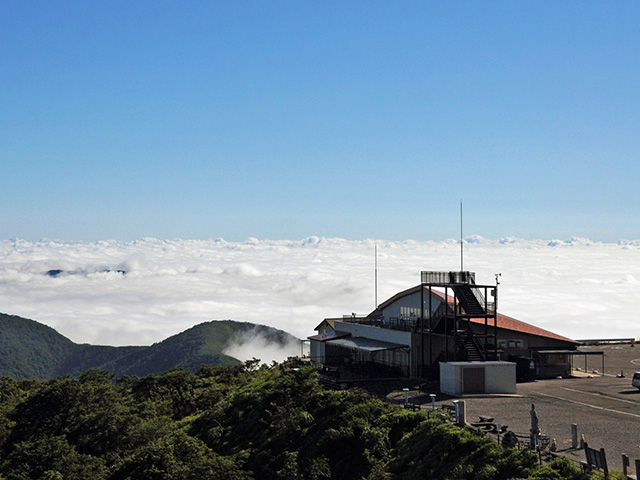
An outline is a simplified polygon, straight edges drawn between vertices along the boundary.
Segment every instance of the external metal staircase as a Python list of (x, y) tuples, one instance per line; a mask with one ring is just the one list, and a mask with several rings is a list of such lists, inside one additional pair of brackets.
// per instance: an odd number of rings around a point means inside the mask
[(466, 284), (460, 284), (453, 287), (454, 292), (457, 299), (464, 312), (470, 317), (476, 316), (482, 316), (486, 315), (485, 309), (478, 298), (478, 295), (470, 285)]
[(454, 292), (458, 302), (459, 314), (461, 317), (461, 323), (465, 325), (466, 329), (461, 331), (457, 338), (457, 344), (462, 357), (466, 357), (467, 361), (486, 361), (486, 353), (478, 341), (470, 323), (470, 318), (480, 318), (488, 316), (485, 307), (486, 303), (482, 295), (473, 288), (472, 284), (458, 284), (453, 287)]
[(457, 344), (462, 353), (462, 356), (466, 357), (466, 361), (485, 361), (486, 357), (485, 353), (479, 344), (472, 335), (464, 334), (457, 337)]

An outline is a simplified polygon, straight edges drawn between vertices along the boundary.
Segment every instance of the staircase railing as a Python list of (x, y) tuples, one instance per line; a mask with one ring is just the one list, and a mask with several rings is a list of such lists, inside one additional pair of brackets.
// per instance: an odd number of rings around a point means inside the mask
[(486, 361), (486, 354), (481, 344), (477, 340), (471, 327), (468, 322), (465, 322), (467, 327), (466, 331), (464, 335), (458, 339), (460, 344), (465, 350), (468, 359), (470, 356), (470, 348), (472, 352), (478, 356), (480, 361)]

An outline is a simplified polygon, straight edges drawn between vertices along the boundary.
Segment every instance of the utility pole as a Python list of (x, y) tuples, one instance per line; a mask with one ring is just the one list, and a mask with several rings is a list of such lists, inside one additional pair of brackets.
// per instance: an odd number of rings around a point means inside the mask
[(377, 309), (378, 305), (378, 276), (377, 255), (377, 244), (378, 243), (374, 244), (374, 255), (375, 259), (374, 263), (375, 263), (374, 269), (375, 271), (374, 275), (375, 289), (375, 301), (374, 310)]
[(462, 199), (460, 202), (460, 239), (461, 267), (461, 272), (465, 271), (464, 270), (463, 261), (463, 216), (462, 203)]

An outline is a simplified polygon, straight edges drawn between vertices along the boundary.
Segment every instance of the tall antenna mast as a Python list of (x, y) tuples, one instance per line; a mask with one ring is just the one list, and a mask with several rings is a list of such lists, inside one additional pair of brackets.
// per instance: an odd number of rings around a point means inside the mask
[(461, 260), (460, 258), (461, 266), (461, 272), (464, 271), (463, 258), (463, 218), (462, 199), (460, 202), (460, 248)]
[(378, 278), (377, 257), (377, 243), (376, 243), (374, 248), (375, 264), (375, 304), (374, 309), (377, 309), (378, 305)]

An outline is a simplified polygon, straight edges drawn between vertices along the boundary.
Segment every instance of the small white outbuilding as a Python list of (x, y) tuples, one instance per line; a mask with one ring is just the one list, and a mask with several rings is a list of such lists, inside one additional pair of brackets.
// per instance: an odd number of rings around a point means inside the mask
[(487, 361), (485, 362), (440, 362), (440, 390), (444, 393), (456, 396), (467, 394), (516, 394), (516, 363), (501, 361)]

